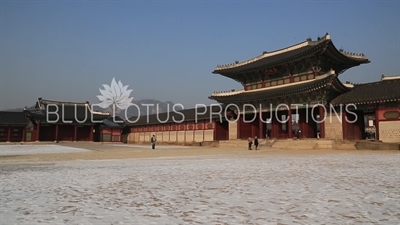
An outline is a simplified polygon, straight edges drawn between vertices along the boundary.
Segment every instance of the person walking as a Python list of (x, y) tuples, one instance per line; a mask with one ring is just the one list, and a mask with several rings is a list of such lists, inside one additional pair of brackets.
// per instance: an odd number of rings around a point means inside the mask
[(155, 149), (156, 141), (157, 141), (155, 135), (153, 135), (151, 139), (152, 149)]
[(295, 138), (293, 139), (298, 140), (298, 131), (297, 127), (294, 131), (294, 134)]
[(259, 142), (257, 136), (255, 136), (254, 140), (255, 150), (258, 150)]
[(248, 140), (248, 150), (252, 150), (252, 146), (253, 142), (251, 137), (249, 135)]

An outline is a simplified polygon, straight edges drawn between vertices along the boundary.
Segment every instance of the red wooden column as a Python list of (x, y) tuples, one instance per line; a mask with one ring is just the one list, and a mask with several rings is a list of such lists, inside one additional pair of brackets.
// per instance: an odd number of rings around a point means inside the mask
[(278, 138), (279, 128), (279, 124), (276, 113), (274, 110), (273, 115), (271, 118), (271, 134), (270, 136), (274, 138)]
[[(217, 121), (215, 120), (213, 120), (213, 132), (214, 130), (213, 135), (213, 139), (214, 141), (217, 140)], [(184, 129), (185, 127), (184, 131), (185, 129), (185, 134), (184, 139), (185, 137), (184, 141), (186, 142), (186, 138), (187, 126), (185, 121), (184, 125), (185, 123)]]
[(319, 108), (319, 115), (320, 121), (323, 121), (321, 122), (320, 123), (320, 138), (325, 138), (325, 111), (324, 107), (320, 105)]
[(74, 127), (74, 136), (73, 141), (75, 141), (76, 143), (77, 139), (77, 128), (79, 127), (75, 126)]
[(10, 142), (11, 140), (11, 133), (12, 127), (10, 126), (9, 125), (8, 130), (7, 142)]
[(90, 129), (89, 141), (93, 141), (93, 124)]
[[(253, 121), (249, 124), (251, 124), (251, 136), (253, 139), (256, 134), (256, 128), (255, 121)], [(255, 114), (255, 116), (257, 120), (257, 116)], [(254, 114), (253, 117), (254, 119)]]
[(22, 138), (21, 142), (25, 142), (26, 136), (26, 127), (24, 127), (22, 131)]
[(37, 125), (36, 139), (36, 143), (37, 142), (41, 141), (39, 140), (40, 134), (40, 122), (38, 122)]
[(239, 112), (238, 114), (237, 127), (237, 139), (241, 139), (241, 134), (240, 129), (241, 131), (242, 116)]
[(348, 124), (346, 118), (346, 112), (344, 109), (341, 113), (342, 117), (342, 130), (343, 140), (347, 140), (347, 132)]
[[(113, 128), (111, 128), (110, 131), (111, 132), (110, 135), (110, 140), (112, 144), (113, 142)], [(214, 132), (214, 136), (215, 134), (217, 132)]]
[(269, 112), (271, 116), (270, 120), (271, 126), (270, 124), (271, 128), (271, 129), (269, 133), (269, 138), (276, 137), (273, 135), (275, 135), (274, 131), (275, 127), (274, 129), (275, 125), (274, 126), (275, 121), (274, 123), (275, 117), (275, 116), (273, 111), (271, 115), (271, 112)]
[(55, 138), (55, 142), (59, 141), (58, 140), (59, 126), (60, 125), (56, 124)]
[(375, 109), (375, 139), (378, 140), (379, 140), (379, 109), (378, 104)]
[(260, 139), (264, 139), (265, 137), (265, 135), (263, 135), (263, 129), (264, 131), (262, 117), (262, 112), (259, 112), (259, 131), (258, 138)]
[(293, 138), (292, 125), (292, 111), (290, 106), (289, 104), (288, 117), (288, 136), (289, 138)]

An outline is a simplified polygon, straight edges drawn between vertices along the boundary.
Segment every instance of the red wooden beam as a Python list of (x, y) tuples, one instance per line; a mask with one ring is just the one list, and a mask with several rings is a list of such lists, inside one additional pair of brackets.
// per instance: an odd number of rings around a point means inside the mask
[(346, 111), (344, 110), (343, 109), (341, 113), (342, 117), (342, 130), (343, 140), (347, 140), (347, 131), (348, 125), (346, 119)]
[(240, 129), (241, 131), (241, 126), (242, 120), (241, 122), (242, 118), (242, 114), (241, 114), (238, 112), (237, 129), (237, 139), (241, 139), (241, 134)]
[(320, 105), (319, 108), (319, 117), (320, 121), (324, 121), (320, 123), (320, 138), (325, 138), (325, 119), (326, 121), (325, 115), (325, 111), (324, 107)]
[(263, 132), (264, 128), (263, 130), (262, 114), (261, 112), (258, 113), (259, 117), (258, 116), (259, 120), (259, 132), (258, 137), (259, 139), (263, 138)]
[(380, 105), (376, 104), (375, 113), (375, 139), (378, 140), (379, 140), (379, 106)]
[(89, 141), (93, 141), (93, 124), (90, 128), (90, 130)]
[(40, 141), (39, 136), (40, 138), (40, 122), (38, 122), (37, 125), (36, 142), (39, 142)]
[(10, 126), (9, 125), (8, 130), (7, 142), (10, 142), (11, 140), (11, 133), (12, 127)]
[(73, 141), (77, 141), (77, 128), (79, 127), (75, 126), (74, 127), (74, 137)]
[(288, 117), (288, 123), (287, 121), (288, 125), (288, 136), (289, 138), (293, 138), (292, 131), (292, 111), (290, 106), (289, 104)]
[(59, 126), (60, 125), (56, 124), (55, 138), (55, 142), (59, 141), (58, 140)]
[(26, 127), (24, 127), (22, 131), (22, 138), (21, 142), (25, 142), (26, 134)]

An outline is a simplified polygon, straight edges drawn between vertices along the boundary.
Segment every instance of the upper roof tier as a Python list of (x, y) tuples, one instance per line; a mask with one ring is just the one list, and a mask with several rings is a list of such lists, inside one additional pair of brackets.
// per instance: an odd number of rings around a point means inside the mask
[(224, 75), (236, 74), (254, 70), (276, 66), (287, 63), (292, 62), (312, 56), (325, 54), (334, 59), (335, 61), (345, 65), (345, 69), (362, 64), (370, 62), (364, 54), (359, 54), (349, 53), (342, 50), (339, 50), (334, 46), (328, 33), (326, 35), (314, 41), (310, 38), (303, 42), (286, 48), (270, 52), (264, 52), (263, 54), (248, 60), (241, 62), (236, 61), (235, 63), (224, 65), (218, 65), (212, 73)]

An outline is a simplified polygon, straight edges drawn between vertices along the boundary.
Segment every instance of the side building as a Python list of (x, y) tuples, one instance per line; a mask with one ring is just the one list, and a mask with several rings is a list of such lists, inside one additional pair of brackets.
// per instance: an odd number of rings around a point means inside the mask
[(24, 112), (20, 111), (14, 112), (16, 111), (0, 111), (0, 142), (25, 142), (26, 139), (30, 141), (31, 137), (30, 128), (32, 125), (27, 117), (26, 117)]
[(150, 138), (155, 135), (159, 143), (168, 144), (190, 144), (216, 141), (229, 139), (229, 126), (231, 125), (228, 121), (232, 113), (219, 105), (205, 107), (188, 109), (177, 111), (133, 117), (128, 120), (127, 125), (129, 128), (129, 132), (127, 140), (128, 143), (146, 143), (150, 142)]
[[(400, 75), (394, 76), (386, 76), (382, 75), (380, 81), (361, 84), (348, 84), (351, 90), (333, 99), (330, 103), (335, 107), (342, 106), (349, 106), (355, 114), (351, 115), (345, 110), (341, 113), (342, 117), (331, 117), (329, 122), (330, 126), (326, 127), (327, 133), (331, 134), (330, 139), (356, 140), (360, 139), (372, 139), (379, 140), (383, 142), (400, 142)], [(357, 120), (353, 123), (348, 123), (342, 120), (355, 120), (354, 115), (360, 116), (363, 120)]]
[(30, 125), (23, 128), (25, 137), (22, 140), (27, 142), (32, 141), (40, 142), (79, 141), (114, 142), (121, 142), (123, 130), (125, 126), (121, 119), (111, 117), (109, 113), (105, 112), (100, 112), (93, 110), (89, 102), (81, 103), (56, 101), (39, 98), (33, 108), (25, 108), (23, 112), (19, 112), (15, 114), (25, 118), (29, 122), (26, 122)]

